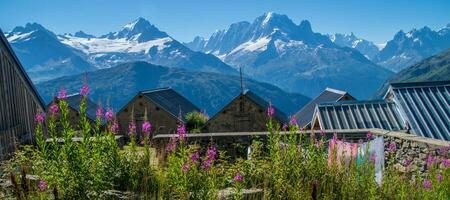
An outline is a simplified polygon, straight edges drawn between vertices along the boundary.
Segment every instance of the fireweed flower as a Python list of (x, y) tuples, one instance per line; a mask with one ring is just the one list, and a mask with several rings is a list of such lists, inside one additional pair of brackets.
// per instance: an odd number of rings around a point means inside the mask
[(186, 128), (184, 124), (182, 123), (178, 125), (177, 128), (178, 137), (182, 140), (185, 138), (186, 134)]
[(182, 170), (185, 174), (186, 173), (189, 171), (190, 167), (188, 163), (185, 163), (184, 165), (183, 163)]
[(52, 116), (53, 115), (59, 112), (59, 107), (56, 103), (52, 103), (49, 108), (49, 112)]
[(237, 172), (234, 177), (233, 179), (233, 183), (241, 183), (243, 180), (243, 176), (238, 172)]
[(81, 87), (80, 91), (80, 95), (84, 96), (85, 98), (87, 96), (89, 92), (89, 88), (87, 84), (85, 84)]
[(282, 129), (286, 131), (287, 130), (290, 128), (288, 126), (285, 122), (282, 127)]
[(446, 168), (449, 168), (450, 166), (450, 159), (444, 159), (441, 161), (442, 165)]
[(409, 159), (405, 160), (403, 164), (404, 164), (405, 167), (409, 167), (413, 160), (412, 159)]
[(210, 147), (207, 151), (207, 155), (208, 159), (214, 160), (216, 158), (217, 152), (216, 148), (214, 147)]
[(289, 124), (295, 126), (299, 125), (297, 124), (297, 120), (295, 116), (291, 116), (290, 119), (290, 120)]
[(267, 109), (267, 116), (269, 117), (273, 117), (273, 116), (275, 113), (275, 111), (272, 105), (271, 101), (269, 101), (269, 107)]
[(426, 163), (428, 167), (432, 166), (435, 162), (436, 160), (430, 153), (427, 157)]
[(368, 140), (371, 140), (373, 136), (374, 135), (370, 132), (372, 131), (368, 131), (366, 137)]
[(41, 192), (47, 190), (48, 186), (47, 182), (46, 182), (42, 180), (41, 179), (38, 183), (38, 188)]
[(199, 152), (194, 152), (196, 153), (192, 154), (191, 159), (193, 163), (194, 161), (194, 163), (198, 161), (200, 157)]
[(166, 152), (170, 153), (176, 148), (177, 138), (174, 137), (170, 139), (170, 143), (169, 141), (167, 148), (166, 146)]
[(57, 98), (61, 100), (62, 99), (68, 98), (67, 97), (67, 91), (63, 88), (62, 87), (58, 94)]
[(396, 143), (390, 143), (388, 147), (388, 152), (390, 153), (394, 153), (396, 150)]
[(142, 132), (147, 135), (150, 133), (151, 129), (151, 125), (149, 121), (145, 121), (142, 125)]
[(116, 134), (117, 133), (118, 133), (119, 128), (119, 124), (115, 121), (111, 126), (110, 128), (112, 133)]
[(449, 147), (441, 147), (438, 149), (439, 155), (440, 155), (444, 156), (448, 154), (448, 152), (450, 149)]
[(107, 121), (112, 121), (112, 120), (114, 116), (114, 114), (111, 108), (109, 108), (105, 114), (105, 117)]
[(437, 179), (439, 183), (441, 183), (443, 179), (442, 173), (441, 175), (440, 173), (437, 175)]
[(96, 111), (96, 117), (98, 118), (102, 118), (103, 114), (104, 116), (104, 111), (102, 107), (98, 107)]
[(423, 183), (423, 187), (428, 190), (431, 189), (432, 185), (431, 181), (427, 179), (425, 179)]
[(45, 119), (45, 114), (40, 112), (35, 115), (35, 120), (34, 118), (35, 122), (39, 123), (43, 123)]
[(320, 133), (321, 137), (325, 137), (325, 133), (321, 128)]
[(208, 159), (207, 159), (203, 161), (202, 166), (203, 169), (209, 169), (210, 168), (212, 164), (212, 160)]
[(136, 132), (136, 126), (135, 122), (130, 122), (128, 128), (128, 133), (130, 136), (135, 134)]

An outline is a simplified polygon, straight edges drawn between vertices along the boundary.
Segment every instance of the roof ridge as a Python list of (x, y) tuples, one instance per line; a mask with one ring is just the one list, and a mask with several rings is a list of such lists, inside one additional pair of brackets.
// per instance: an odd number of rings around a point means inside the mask
[(336, 89), (328, 87), (324, 90), (327, 91), (343, 95), (347, 94), (348, 92), (341, 90)]
[(450, 85), (450, 80), (446, 80), (442, 81), (430, 81), (412, 82), (401, 82), (391, 83), (390, 86), (394, 88), (414, 87), (422, 87), (439, 86)]
[(159, 91), (168, 90), (172, 89), (173, 90), (171, 87), (159, 87), (161, 88), (156, 88), (152, 89), (144, 90), (139, 91), (139, 93), (148, 93), (155, 92)]
[(383, 100), (356, 100), (352, 101), (347, 101), (329, 102), (325, 102), (317, 104), (317, 106), (323, 106), (340, 105), (350, 105), (355, 104), (357, 105), (362, 104), (381, 103), (390, 103), (390, 102)]

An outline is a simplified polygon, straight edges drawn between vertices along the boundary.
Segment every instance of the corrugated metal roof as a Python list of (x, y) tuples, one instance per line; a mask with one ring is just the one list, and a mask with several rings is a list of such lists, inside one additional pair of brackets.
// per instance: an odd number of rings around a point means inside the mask
[(312, 100), (294, 115), (296, 117), (298, 125), (301, 127), (304, 127), (310, 124), (312, 120), (314, 113), (315, 108), (317, 104), (327, 102), (334, 102), (338, 101), (345, 96), (349, 96), (349, 99), (356, 100), (356, 99), (346, 92), (330, 88), (326, 88), (321, 94)]
[(174, 90), (170, 88), (158, 88), (160, 89), (149, 90), (140, 92), (141, 94), (168, 112), (175, 117), (179, 117), (180, 113), (183, 118), (187, 113), (194, 111), (200, 111), (200, 109), (180, 94)]
[(412, 131), (417, 135), (421, 136), (450, 141), (450, 81), (437, 81), (435, 82), (421, 82), (399, 83), (393, 83), (385, 96), (389, 100), (391, 100), (397, 104), (406, 121), (407, 121)]
[(386, 130), (402, 130), (404, 126), (403, 121), (394, 103), (390, 103), (385, 101), (379, 100), (381, 101), (346, 101), (331, 103), (326, 103), (318, 104), (313, 119), (318, 120), (321, 129), (326, 130), (359, 129), (378, 128)]
[[(258, 105), (265, 111), (266, 111), (269, 106), (269, 102), (260, 97), (254, 93), (247, 89), (248, 90), (245, 90), (243, 94)], [(280, 110), (274, 105), (272, 103), (272, 107), (273, 107), (275, 112), (274, 114), (274, 118), (278, 120), (281, 123), (285, 123), (288, 121), (286, 116), (285, 113)]]
[[(80, 106), (82, 98), (83, 97), (79, 94), (75, 94), (67, 97), (65, 100), (71, 108), (79, 112), (80, 112)], [(95, 121), (96, 119), (96, 111), (98, 107), (98, 105), (90, 100), (91, 99), (87, 98), (86, 105), (86, 115), (90, 120)]]

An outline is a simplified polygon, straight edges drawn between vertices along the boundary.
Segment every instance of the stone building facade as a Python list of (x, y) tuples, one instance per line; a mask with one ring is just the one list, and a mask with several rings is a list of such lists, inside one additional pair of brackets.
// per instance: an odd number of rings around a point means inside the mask
[[(208, 121), (203, 128), (203, 132), (251, 132), (266, 131), (267, 127), (266, 125), (268, 121), (267, 112), (267, 108), (269, 107), (269, 103), (252, 92), (247, 89), (236, 97), (228, 104)], [(274, 118), (273, 117), (274, 122), (280, 124), (285, 123), (287, 119), (284, 113), (274, 107), (275, 111)]]
[(15, 151), (20, 143), (29, 143), (33, 141), (33, 134), (35, 126), (34, 117), (37, 112), (44, 111), (45, 107), (41, 98), (35, 89), (33, 84), (27, 75), (24, 69), (6, 39), (1, 30), (0, 31), (0, 114), (0, 159), (6, 159), (11, 153)]
[[(136, 124), (138, 134), (141, 130), (141, 126), (146, 117), (152, 125), (152, 135), (175, 133), (178, 125), (181, 120), (184, 124), (184, 117), (187, 113), (195, 111), (199, 112), (200, 110), (188, 100), (171, 88), (162, 88), (158, 89), (140, 92), (123, 107), (117, 114), (117, 118), (119, 125), (121, 134), (126, 134), (128, 131), (128, 125), (133, 119)], [(146, 112), (147, 116), (144, 116)]]

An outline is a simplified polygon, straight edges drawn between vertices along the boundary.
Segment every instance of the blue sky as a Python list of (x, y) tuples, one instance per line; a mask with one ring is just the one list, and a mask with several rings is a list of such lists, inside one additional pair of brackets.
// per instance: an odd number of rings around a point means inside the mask
[(378, 43), (382, 43), (392, 38), (395, 33), (401, 29), (407, 31), (415, 27), (428, 26), (433, 29), (437, 29), (450, 23), (450, 1), (442, 0), (423, 1), (403, 0), (377, 0), (345, 0), (339, 1), (311, 0), (307, 1), (297, 0), (258, 0), (223, 0), (219, 1), (209, 0), (138, 0), (116, 1), (85, 0), (69, 1), (65, 0), (53, 1), (47, 0), (37, 1), (13, 0), (11, 1), (0, 1), (0, 27), (5, 31), (9, 31), (16, 26), (23, 25), (28, 22), (37, 22), (57, 33), (75, 32), (79, 30), (98, 35), (117, 30), (125, 24), (139, 17), (144, 17), (161, 29), (180, 41), (190, 41), (195, 35), (208, 36), (217, 29), (224, 29), (232, 23), (239, 21), (250, 21), (266, 12), (270, 11), (288, 15), (296, 24), (305, 19), (310, 20), (314, 31), (322, 33), (348, 33), (353, 32), (358, 36)]

